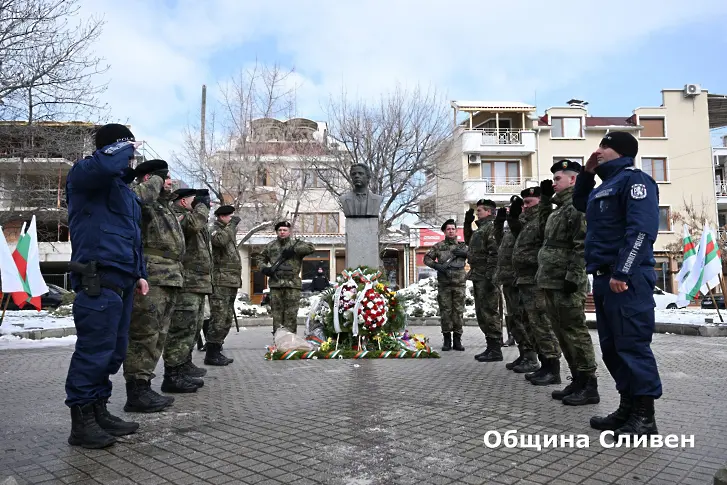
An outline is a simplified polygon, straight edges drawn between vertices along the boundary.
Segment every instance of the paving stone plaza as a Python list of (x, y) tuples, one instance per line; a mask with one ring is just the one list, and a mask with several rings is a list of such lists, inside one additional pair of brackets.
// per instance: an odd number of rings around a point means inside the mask
[[(85, 450), (67, 445), (71, 417), (64, 403), (64, 382), (73, 346), (0, 351), (0, 484), (50, 483), (67, 484), (349, 484), (356, 485), (401, 484), (711, 484), (716, 471), (727, 462), (727, 339), (656, 334), (653, 346), (663, 381), (664, 396), (656, 405), (660, 434), (694, 435), (694, 448), (608, 448), (600, 445), (598, 432), (587, 427), (591, 414), (606, 414), (617, 408), (618, 396), (603, 364), (599, 362), (600, 405), (568, 408), (549, 396), (554, 387), (536, 387), (504, 368), (504, 363), (477, 363), (472, 356), (484, 348), (484, 338), (478, 328), (466, 327), (464, 337), (467, 352), (446, 352), (441, 359), (409, 360), (264, 361), (264, 346), (271, 341), (270, 327), (257, 327), (229, 334), (224, 353), (236, 361), (229, 367), (209, 368), (204, 387), (195, 394), (177, 395), (175, 405), (164, 413), (140, 415), (122, 412), (125, 396), (121, 374), (114, 376), (115, 393), (108, 407), (114, 414), (141, 422), (140, 431), (106, 450)], [(487, 448), (483, 438), (488, 431), (509, 432), (537, 435), (589, 435), (589, 447)], [(435, 326), (413, 329), (428, 334), (436, 347), (442, 343)], [(505, 348), (506, 361), (515, 359), (516, 349)], [(158, 391), (162, 377), (155, 378), (152, 386)], [(195, 361), (201, 366), (202, 354), (195, 350)]]

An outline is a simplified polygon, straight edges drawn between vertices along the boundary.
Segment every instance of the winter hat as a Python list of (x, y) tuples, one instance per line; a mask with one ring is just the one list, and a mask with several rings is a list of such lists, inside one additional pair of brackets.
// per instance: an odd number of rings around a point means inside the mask
[(606, 148), (611, 148), (623, 157), (628, 157), (635, 158), (638, 152), (638, 142), (634, 136), (627, 132), (617, 132), (608, 133), (601, 141), (599, 146)]
[(135, 141), (134, 135), (129, 128), (123, 125), (113, 123), (111, 124), (107, 124), (98, 129), (95, 135), (95, 141), (96, 149), (100, 149), (112, 144), (123, 141)]

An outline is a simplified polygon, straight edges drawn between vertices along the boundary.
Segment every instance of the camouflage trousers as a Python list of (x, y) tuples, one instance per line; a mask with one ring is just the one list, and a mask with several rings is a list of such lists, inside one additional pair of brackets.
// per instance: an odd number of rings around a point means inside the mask
[(503, 291), (507, 313), (506, 320), (508, 332), (513, 336), (521, 352), (529, 352), (535, 350), (532, 342), (526, 327), (526, 322), (527, 316), (519, 300), (519, 296), (518, 287), (511, 285), (503, 285)]
[(520, 301), (527, 315), (527, 332), (536, 351), (546, 358), (553, 359), (559, 359), (561, 354), (561, 350), (557, 339), (552, 329), (550, 321), (546, 312), (546, 304), (543, 290), (534, 285), (518, 285), (518, 289)]
[(479, 328), (485, 335), (487, 339), (491, 339), (502, 342), (502, 321), (499, 310), (500, 298), (500, 293), (498, 288), (490, 281), (485, 280), (483, 281), (473, 281), (475, 311)]
[(210, 313), (210, 320), (208, 332), (206, 338), (207, 342), (218, 344), (223, 344), (231, 328), (234, 317), (234, 306), (237, 293), (237, 288), (217, 286), (209, 297)]
[(300, 301), (301, 290), (296, 288), (271, 288), (271, 310), (273, 322), (273, 334), (282, 327), (293, 333), (297, 333), (297, 317)]
[(203, 319), (205, 294), (184, 292), (178, 296), (163, 353), (164, 364), (168, 367), (176, 367), (182, 365), (189, 359), (197, 334), (201, 328)]
[(153, 285), (149, 287), (147, 295), (135, 295), (131, 318), (127, 355), (123, 367), (124, 376), (127, 381), (136, 380), (144, 380), (149, 381), (155, 377), (154, 371), (166, 344), (167, 336), (180, 288)]
[(585, 315), (585, 294), (581, 293), (567, 294), (561, 290), (544, 289), (547, 312), (554, 332), (558, 339), (564, 356), (572, 373), (576, 371), (591, 375), (595, 373), (597, 367), (592, 339), (587, 327)]
[(466, 287), (464, 285), (458, 286), (452, 286), (438, 285), (437, 301), (438, 301), (441, 326), (442, 333), (449, 333), (453, 332), (461, 336), (463, 332), (463, 317), (465, 302)]

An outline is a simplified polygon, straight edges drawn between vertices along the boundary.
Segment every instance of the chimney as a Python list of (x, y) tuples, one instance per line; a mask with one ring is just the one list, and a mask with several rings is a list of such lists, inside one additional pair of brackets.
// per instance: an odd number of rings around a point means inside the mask
[(581, 108), (585, 109), (585, 108), (588, 104), (588, 102), (582, 100), (576, 99), (572, 99), (567, 102), (567, 104), (571, 107), (577, 108)]

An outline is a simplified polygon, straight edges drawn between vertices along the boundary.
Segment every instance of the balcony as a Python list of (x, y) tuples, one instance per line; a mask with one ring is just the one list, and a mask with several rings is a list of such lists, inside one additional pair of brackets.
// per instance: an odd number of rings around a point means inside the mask
[(488, 198), (497, 202), (509, 201), (510, 197), (515, 194), (519, 194), (525, 188), (527, 180), (520, 178), (493, 178), (495, 179), (485, 178), (487, 179), (469, 180), (464, 180), (464, 193), (466, 201), (471, 203), (483, 198)]
[(508, 129), (473, 129), (471, 130), (464, 130), (462, 137), (462, 151), (465, 153), (471, 153), (487, 155), (527, 155), (536, 152), (536, 135), (534, 131), (530, 130)]
[(718, 206), (723, 209), (727, 208), (727, 182), (719, 182), (715, 184), (715, 193)]

